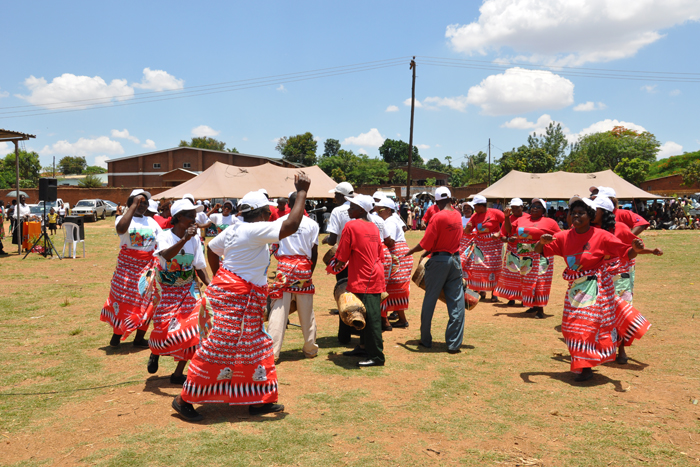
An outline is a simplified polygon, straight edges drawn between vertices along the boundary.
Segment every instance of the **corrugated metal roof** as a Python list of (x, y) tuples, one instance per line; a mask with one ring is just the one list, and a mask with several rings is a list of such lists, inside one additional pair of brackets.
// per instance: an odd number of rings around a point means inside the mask
[(186, 149), (190, 149), (199, 150), (222, 154), (232, 154), (237, 156), (250, 157), (254, 158), (267, 160), (273, 163), (277, 164), (282, 163), (282, 159), (278, 158), (274, 158), (263, 156), (252, 155), (240, 153), (233, 153), (226, 151), (221, 151), (201, 148), (185, 147), (175, 147), (151, 152), (117, 158), (110, 159), (105, 162), (111, 162), (152, 155), (166, 152), (179, 150)]
[(36, 138), (36, 135), (27, 134), (10, 130), (0, 129), (0, 140), (27, 140), (31, 138)]

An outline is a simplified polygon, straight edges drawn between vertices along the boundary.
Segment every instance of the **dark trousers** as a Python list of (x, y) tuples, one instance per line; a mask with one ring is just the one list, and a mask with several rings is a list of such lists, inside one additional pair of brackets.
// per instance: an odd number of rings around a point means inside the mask
[(360, 337), (360, 344), (363, 345), (370, 359), (378, 363), (385, 363), (385, 357), (383, 351), (383, 344), (381, 324), (381, 312), (380, 308), (381, 302), (381, 294), (376, 293), (374, 294), (355, 294), (362, 302), (366, 310), (366, 324)]
[(449, 318), (445, 334), (445, 340), (449, 350), (456, 350), (460, 348), (463, 340), (465, 309), (464, 292), (462, 278), (462, 272), (459, 255), (455, 254), (451, 256), (443, 255), (431, 257), (425, 265), (425, 292), (421, 315), (421, 343), (427, 347), (432, 347), (431, 323), (437, 301), (442, 290), (445, 294)]
[[(339, 317), (338, 341), (342, 344), (348, 344), (351, 340), (351, 336), (354, 328), (345, 324)], [(348, 278), (348, 269), (346, 268), (336, 275), (336, 282), (340, 281)]]

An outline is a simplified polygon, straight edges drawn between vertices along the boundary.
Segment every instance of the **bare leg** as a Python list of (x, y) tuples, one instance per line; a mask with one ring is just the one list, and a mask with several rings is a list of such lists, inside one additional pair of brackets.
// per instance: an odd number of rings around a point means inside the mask
[(134, 345), (141, 347), (148, 347), (148, 342), (144, 337), (146, 333), (146, 330), (136, 330), (134, 341), (133, 340)]
[(178, 362), (177, 366), (173, 374), (171, 375), (176, 376), (182, 376), (185, 368), (187, 364), (187, 361), (182, 361)]
[(621, 341), (620, 345), (618, 349), (618, 354), (616, 358), (616, 363), (621, 364), (627, 364), (628, 362), (628, 357), (625, 350), (624, 341)]

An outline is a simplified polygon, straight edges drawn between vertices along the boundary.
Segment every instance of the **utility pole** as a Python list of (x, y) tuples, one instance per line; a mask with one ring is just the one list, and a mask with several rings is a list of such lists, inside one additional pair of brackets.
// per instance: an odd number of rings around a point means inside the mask
[(411, 198), (410, 191), (412, 180), (411, 173), (412, 161), (413, 139), (414, 116), (415, 102), (415, 92), (416, 70), (415, 55), (410, 63), (410, 68), (412, 71), (412, 87), (411, 110), (409, 140), (408, 157), (407, 180), (407, 185), (406, 198), (407, 200)]
[(488, 146), (488, 156), (489, 160), (488, 162), (489, 166), (488, 179), (488, 186), (490, 186), (491, 182), (491, 148), (490, 139), (489, 137)]
[(55, 156), (53, 156), (53, 178), (55, 178)]

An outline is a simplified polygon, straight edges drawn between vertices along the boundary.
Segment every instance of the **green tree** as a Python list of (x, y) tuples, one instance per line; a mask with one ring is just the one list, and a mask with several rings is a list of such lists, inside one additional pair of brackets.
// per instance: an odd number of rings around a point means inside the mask
[(98, 188), (102, 187), (102, 181), (97, 176), (93, 174), (89, 174), (83, 179), (78, 182), (78, 186), (82, 188)]
[(71, 175), (73, 174), (78, 175), (82, 174), (84, 169), (87, 167), (87, 163), (85, 157), (71, 156), (65, 156), (59, 160), (57, 167), (64, 175)]
[(312, 133), (306, 131), (306, 133), (293, 136), (285, 137), (280, 138), (275, 149), (282, 154), (284, 160), (308, 166), (316, 164), (317, 158), (316, 154), (317, 150), (317, 143), (314, 139)]
[[(386, 139), (383, 144), (379, 148), (379, 152), (382, 158), (389, 166), (392, 169), (405, 166), (408, 164), (408, 154), (409, 144), (399, 140)], [(420, 167), (424, 167), (424, 162), (420, 155), (419, 156), (418, 148), (414, 146), (412, 153), (412, 166)]]
[(399, 169), (397, 169), (392, 172), (390, 176), (389, 181), (392, 185), (406, 185), (407, 181), (407, 172), (404, 171)]
[(700, 185), (700, 160), (695, 160), (689, 164), (682, 172), (683, 184), (687, 186), (695, 186)]
[(496, 180), (514, 170), (531, 173), (546, 173), (555, 171), (557, 165), (556, 158), (542, 148), (534, 148), (523, 145), (516, 149), (511, 150), (513, 151), (504, 152), (498, 163), (499, 172), (496, 179), (492, 176), (492, 180)]
[(560, 124), (558, 123), (554, 126), (554, 122), (550, 122), (543, 135), (538, 135), (534, 133), (528, 137), (528, 143), (529, 147), (542, 149), (555, 158), (557, 165), (560, 165), (566, 156), (566, 150), (568, 146), (568, 142)]
[(435, 186), (436, 184), (436, 178), (427, 178), (425, 182), (425, 185), (428, 186)]
[(84, 173), (89, 175), (92, 174), (98, 174), (107, 173), (107, 169), (97, 166), (89, 166), (85, 168)]
[(341, 144), (340, 144), (339, 140), (333, 139), (327, 139), (324, 144), (324, 148), (323, 157), (336, 156), (341, 148)]
[(191, 147), (196, 148), (230, 152), (233, 153), (238, 153), (238, 151), (235, 147), (230, 149), (226, 148), (226, 143), (210, 137), (193, 137), (189, 142), (185, 140), (181, 140), (178, 147)]
[(700, 151), (694, 151), (696, 152), (685, 153), (681, 155), (673, 156), (655, 161), (651, 163), (649, 174), (649, 178), (656, 178), (670, 175), (680, 173), (690, 165), (694, 161), (700, 160)]
[(439, 159), (435, 158), (431, 158), (425, 165), (425, 169), (431, 170), (439, 172), (447, 173), (448, 169), (448, 167), (442, 163)]
[(632, 159), (624, 158), (618, 164), (615, 169), (615, 173), (616, 173), (627, 181), (635, 185), (639, 186), (641, 182), (647, 179), (650, 165), (650, 162), (639, 158)]
[(321, 157), (318, 163), (319, 167), (327, 174), (337, 182), (346, 181), (350, 183), (356, 188), (365, 185), (382, 184), (387, 182), (389, 173), (388, 165), (383, 160), (371, 158), (365, 154), (356, 155), (351, 151), (340, 149), (336, 156)]
[[(472, 184), (485, 182), (488, 180), (489, 164), (487, 161), (488, 154), (480, 150), (476, 155), (465, 155), (468, 160), (460, 165), (465, 178), (462, 186)], [(494, 168), (495, 164), (491, 164), (492, 172)]]
[(623, 158), (633, 159), (638, 158), (650, 162), (655, 161), (660, 144), (653, 134), (646, 132), (641, 133), (618, 126), (607, 132), (595, 133), (581, 137), (578, 142), (574, 144), (570, 153), (562, 165), (565, 171), (593, 171), (614, 170)]
[[(36, 152), (19, 151), (19, 167), (20, 171), (21, 187), (26, 188), (36, 187), (38, 184), (38, 179), (40, 175), (41, 167), (39, 156)], [(0, 173), (2, 173), (2, 179), (4, 184), (10, 184), (6, 188), (14, 187), (16, 178), (15, 171), (15, 163), (16, 159), (14, 151), (6, 155), (4, 159), (0, 160)]]

